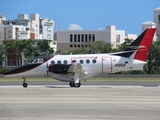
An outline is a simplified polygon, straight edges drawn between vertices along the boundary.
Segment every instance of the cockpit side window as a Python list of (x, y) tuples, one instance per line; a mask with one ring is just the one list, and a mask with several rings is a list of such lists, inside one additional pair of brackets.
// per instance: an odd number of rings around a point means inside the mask
[(38, 59), (36, 59), (32, 62), (34, 63), (38, 63)]
[(43, 63), (45, 61), (43, 59), (39, 59), (38, 63)]

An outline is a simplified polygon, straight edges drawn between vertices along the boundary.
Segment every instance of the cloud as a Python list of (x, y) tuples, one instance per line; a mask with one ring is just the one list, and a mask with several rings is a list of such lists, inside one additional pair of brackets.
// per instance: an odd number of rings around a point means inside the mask
[(98, 30), (103, 30), (103, 28), (99, 28)]
[(82, 26), (81, 28), (78, 24), (70, 24), (68, 27), (69, 30), (82, 30)]

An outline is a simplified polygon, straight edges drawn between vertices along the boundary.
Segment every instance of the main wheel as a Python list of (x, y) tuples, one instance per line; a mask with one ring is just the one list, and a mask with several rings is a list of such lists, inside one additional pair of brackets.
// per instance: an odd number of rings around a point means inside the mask
[(81, 86), (81, 82), (77, 83), (75, 83), (75, 87), (80, 87)]
[(75, 83), (71, 81), (69, 83), (70, 87), (75, 87)]
[(27, 88), (28, 84), (27, 83), (23, 83), (23, 87), (26, 88)]

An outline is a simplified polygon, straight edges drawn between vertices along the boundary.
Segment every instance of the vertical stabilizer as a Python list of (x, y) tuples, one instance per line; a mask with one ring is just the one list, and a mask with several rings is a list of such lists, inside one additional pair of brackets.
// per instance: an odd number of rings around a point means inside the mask
[(150, 28), (146, 29), (143, 33), (144, 34), (142, 34), (136, 39), (141, 39), (139, 40), (140, 42), (140, 43), (137, 49), (137, 51), (134, 58), (135, 59), (143, 61), (146, 61), (147, 56), (149, 52), (153, 39), (156, 29), (157, 28)]

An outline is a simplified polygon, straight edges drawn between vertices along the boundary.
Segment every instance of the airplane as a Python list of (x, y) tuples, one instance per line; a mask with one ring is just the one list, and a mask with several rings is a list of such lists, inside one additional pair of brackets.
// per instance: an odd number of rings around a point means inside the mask
[(64, 55), (44, 56), (40, 56), (36, 57), (29, 63), (25, 65), (20, 66), (4, 73), (3, 76), (6, 77), (22, 77), (23, 79), (23, 86), (25, 89), (28, 85), (26, 82), (26, 78), (29, 77), (43, 77), (48, 76), (64, 82), (69, 82), (70, 87), (80, 87), (81, 85), (81, 81), (86, 81), (86, 79), (102, 74), (106, 75), (107, 74), (115, 73), (120, 71), (135, 70), (142, 70), (142, 69), (145, 63), (146, 65), (146, 60), (150, 47), (152, 43), (156, 28), (148, 28), (143, 32), (142, 32), (140, 36), (129, 45), (124, 51), (112, 53), (98, 54), (90, 54)]

